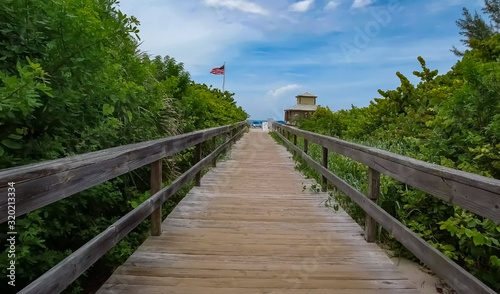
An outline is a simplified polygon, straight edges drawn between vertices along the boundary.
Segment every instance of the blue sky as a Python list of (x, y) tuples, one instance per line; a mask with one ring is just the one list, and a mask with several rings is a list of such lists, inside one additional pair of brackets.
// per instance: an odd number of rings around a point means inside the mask
[(377, 90), (393, 89), (400, 85), (395, 73), (399, 71), (416, 82), (411, 72), (421, 69), (416, 57), (422, 56), (430, 69), (438, 69), (440, 73), (448, 72), (458, 59), (448, 50), (454, 45), (461, 49), (460, 38), (455, 21), (461, 17), (462, 7), (480, 11), (483, 0), (304, 0), (300, 1), (288, 0), (121, 0), (119, 9), (128, 15), (135, 15), (140, 21), (141, 49), (152, 55), (168, 55), (183, 63), (195, 81), (222, 88), (222, 76), (210, 75), (210, 70), (226, 62), (226, 90), (235, 93), (235, 100), (255, 119), (283, 119), (283, 110), (295, 104), (295, 95), (308, 91), (318, 96), (318, 104), (329, 107), (333, 110), (346, 109), (353, 105), (360, 107), (367, 106), (370, 100), (379, 96)]

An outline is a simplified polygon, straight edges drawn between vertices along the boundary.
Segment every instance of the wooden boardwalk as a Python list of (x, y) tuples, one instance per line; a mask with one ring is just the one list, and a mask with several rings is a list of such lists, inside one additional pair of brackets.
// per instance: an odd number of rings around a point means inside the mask
[(294, 164), (285, 148), (277, 145), (267, 133), (252, 130), (234, 145), (229, 159), (220, 163), (203, 177), (200, 187), (195, 187), (178, 205), (163, 223), (161, 236), (148, 238), (144, 243), (108, 280), (98, 292), (102, 294), (117, 293), (203, 293), (240, 294), (267, 293), (271, 294), (292, 293), (331, 294), (354, 293), (419, 293), (415, 286), (404, 276), (377, 245), (366, 243), (362, 235), (363, 231), (344, 211), (335, 212), (325, 207), (323, 202), (328, 196), (323, 193), (315, 193), (302, 187), (313, 183), (294, 170)]

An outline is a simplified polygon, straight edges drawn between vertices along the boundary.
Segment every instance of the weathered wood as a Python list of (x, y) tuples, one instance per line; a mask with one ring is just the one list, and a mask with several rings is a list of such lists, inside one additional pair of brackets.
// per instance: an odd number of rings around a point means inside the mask
[[(376, 203), (380, 193), (380, 172), (377, 171), (369, 167), (368, 174), (368, 195), (367, 195), (369, 199)], [(365, 240), (368, 242), (375, 242), (376, 239), (377, 225), (376, 221), (368, 214), (366, 212), (365, 219)]]
[[(293, 142), (296, 147), (297, 145), (297, 135), (293, 135)], [(296, 155), (295, 151), (293, 154)]]
[[(8, 182), (16, 182), (16, 216), (20, 216), (29, 212), (65, 198), (79, 192), (163, 158), (167, 157), (246, 123), (242, 122), (235, 125), (224, 126), (161, 139), (118, 147), (56, 160), (7, 169), (0, 171), (0, 190), (6, 188)], [(0, 211), (7, 211), (7, 197), (0, 197)], [(3, 212), (0, 216), (0, 223), (7, 221), (7, 214)]]
[[(213, 137), (212, 139), (213, 149), (214, 151), (217, 147), (217, 137)], [(217, 165), (217, 158), (216, 156), (212, 162), (212, 167), (214, 167), (214, 169)]]
[[(150, 179), (151, 187), (151, 191), (150, 195), (154, 195), (161, 190), (162, 180), (162, 158), (161, 160), (156, 161), (151, 164), (151, 181)], [(151, 215), (151, 236), (160, 236), (161, 234), (162, 213), (162, 209), (161, 205), (155, 209)]]
[(303, 183), (314, 183), (293, 170), (294, 163), (285, 149), (277, 145), (269, 135), (259, 130), (251, 130), (233, 149), (229, 158), (203, 176), (203, 186), (192, 189), (169, 215), (163, 224), (163, 236), (147, 239), (127, 261), (114, 272), (97, 294), (129, 293), (228, 294), (280, 293), (309, 294), (371, 294), (375, 293), (394, 294), (417, 294), (418, 290), (396, 267), (378, 245), (366, 243), (361, 235), (362, 229), (341, 209), (335, 213), (320, 203), (326, 198), (325, 194), (302, 189)]
[(312, 142), (327, 148), (332, 151), (341, 154), (370, 167), (399, 181), (419, 189), (447, 202), (459, 206), (479, 215), (490, 219), (500, 224), (500, 180), (488, 178), (479, 175), (444, 167), (370, 147), (365, 146), (318, 134), (279, 124), (277, 128), (286, 130)]
[[(328, 149), (324, 147), (322, 147), (322, 163), (323, 167), (328, 168)], [(322, 191), (325, 192), (327, 191), (327, 187), (328, 183), (327, 179), (324, 175), (322, 178)]]
[(108, 228), (62, 261), (57, 265), (30, 284), (18, 293), (23, 294), (29, 293), (38, 294), (49, 294), (60, 293), (86, 270), (96, 261), (106, 253), (140, 223), (174, 194), (185, 184), (194, 178), (198, 172), (210, 164), (213, 158), (217, 156), (231, 144), (237, 138), (235, 136), (220, 146), (212, 153), (200, 161), (179, 177), (169, 186), (159, 191)]
[(304, 153), (308, 154), (308, 142), (309, 144), (308, 140), (304, 139)]
[(302, 151), (285, 138), (281, 136), (284, 141), (291, 149), (296, 150), (301, 157), (305, 160), (307, 164), (327, 179), (356, 203), (377, 222), (391, 234), (419, 259), (441, 278), (447, 282), (453, 289), (459, 293), (467, 294), (471, 293), (480, 294), (495, 294), (495, 292), (442, 253), (429, 244), (364, 195), (324, 167)]
[[(200, 142), (199, 144), (197, 144), (195, 148), (194, 161), (193, 165), (197, 163), (201, 160), (202, 156), (202, 146)], [(201, 184), (201, 171), (202, 173), (201, 169), (195, 176), (195, 186), (200, 186)]]

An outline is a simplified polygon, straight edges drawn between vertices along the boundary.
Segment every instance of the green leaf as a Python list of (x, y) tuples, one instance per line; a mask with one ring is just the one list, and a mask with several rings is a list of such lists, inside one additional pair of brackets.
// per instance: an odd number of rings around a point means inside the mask
[(104, 104), (103, 107), (103, 114), (105, 115), (109, 115), (113, 113), (114, 111), (114, 107), (108, 104)]
[(498, 256), (492, 255), (490, 258), (490, 260), (491, 264), (497, 267), (500, 267), (500, 258), (496, 257)]
[(11, 140), (12, 139), (6, 139), (2, 141), (2, 144), (7, 147), (11, 149), (20, 149), (21, 147), (21, 145), (20, 144), (16, 142)]
[(468, 237), (472, 237), (474, 234), (474, 232), (469, 229), (467, 229), (466, 228), (465, 233), (467, 236)]
[(485, 242), (484, 236), (480, 233), (476, 233), (473, 238), (473, 241), (476, 246), (479, 246), (484, 244)]
[(451, 245), (446, 245), (442, 246), (443, 251), (444, 250), (451, 251), (455, 251), (455, 247)]
[(469, 221), (467, 225), (469, 228), (472, 228), (476, 226), (477, 225), (477, 221), (473, 219), (474, 220)]
[(18, 140), (22, 139), (22, 136), (14, 134), (10, 134), (8, 137), (8, 138), (16, 140)]
[(3, 147), (0, 146), (0, 155), (1, 157), (4, 153), (4, 151)]

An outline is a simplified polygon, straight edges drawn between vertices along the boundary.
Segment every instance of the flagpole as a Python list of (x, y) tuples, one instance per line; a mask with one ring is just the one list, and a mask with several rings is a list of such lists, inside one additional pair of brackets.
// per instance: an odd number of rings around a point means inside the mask
[(225, 80), (226, 66), (225, 68), (226, 62), (224, 62), (224, 68), (223, 83), (223, 88), (222, 86), (223, 90), (223, 94), (225, 91)]

